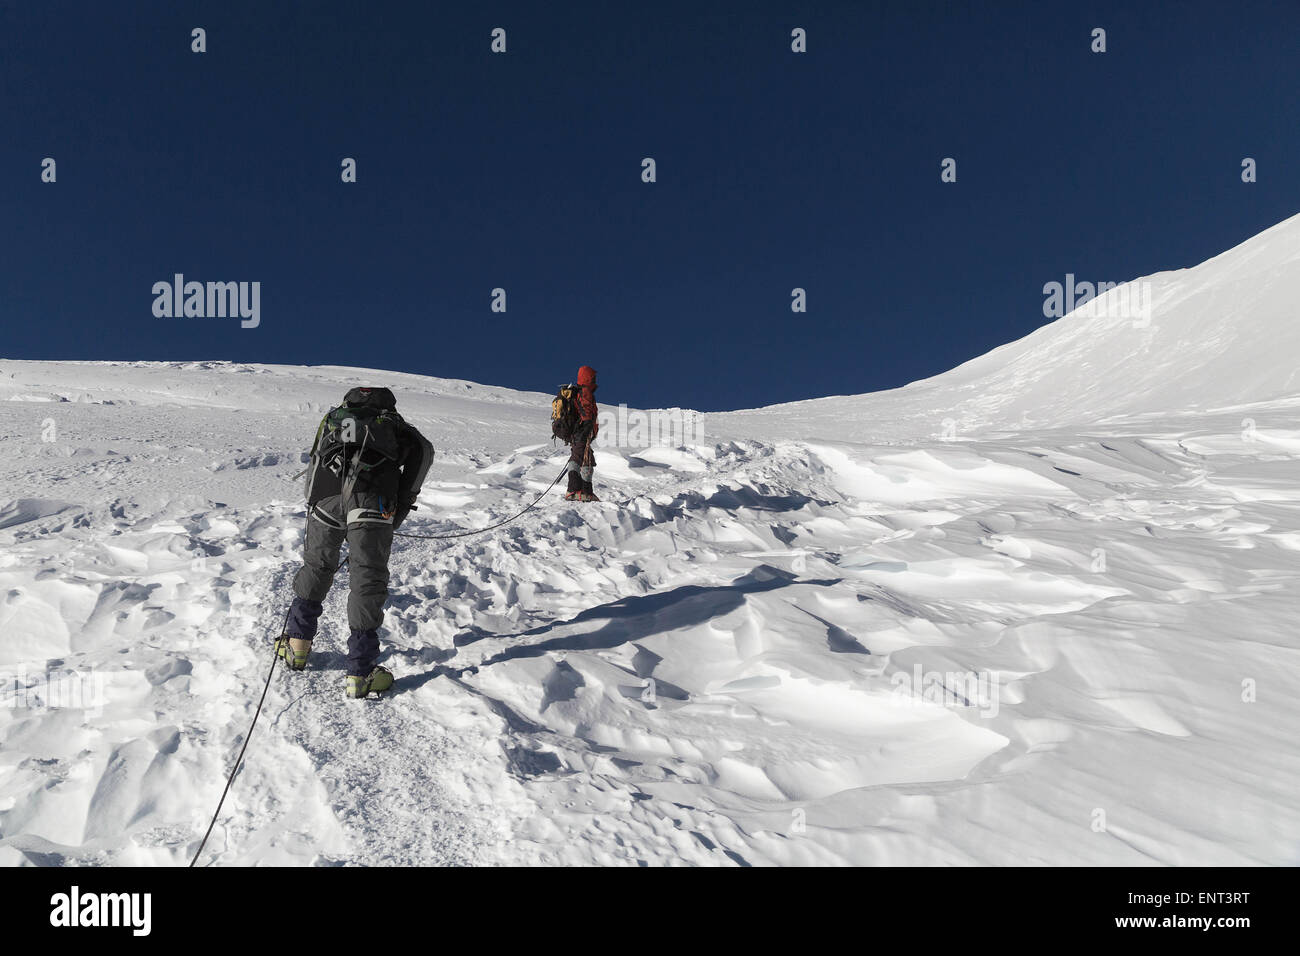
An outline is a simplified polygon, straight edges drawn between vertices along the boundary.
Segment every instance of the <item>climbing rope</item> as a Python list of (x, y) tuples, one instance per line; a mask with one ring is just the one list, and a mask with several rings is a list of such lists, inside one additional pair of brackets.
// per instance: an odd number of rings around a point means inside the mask
[(512, 516), (495, 524), (483, 528), (447, 534), (428, 535), (398, 532), (394, 532), (395, 536), (429, 540), (451, 539), (476, 535), (501, 527), (515, 520), (535, 507), (568, 471), (568, 463), (547, 487), (532, 502), (519, 512)]
[[(227, 795), (242, 761), (254, 728), (263, 706), (272, 676), (279, 658), (278, 652), (283, 638), (277, 638), (273, 645), (273, 658), (256, 711), (224, 789), (208, 828), (194, 856), (188, 865), (193, 868), (198, 860), (215, 825)], [(282, 635), (289, 619), (289, 611), (287, 610), (281, 629)]]
[[(263, 706), (279, 657), (279, 652), (291, 613), (288, 609), (280, 629), (281, 634), (272, 645), (273, 657), (256, 710), (211, 821), (188, 867), (194, 867), (203, 851), (219, 817), (220, 812), (242, 761)], [(395, 532), (395, 536), (432, 540), (458, 538), (476, 535), (501, 527), (515, 520), (536, 506), (569, 470), (567, 464), (560, 474), (528, 505), (518, 513), (498, 523), (479, 529), (449, 534), (429, 535)], [(336, 575), (348, 562), (346, 555), (335, 570)]]

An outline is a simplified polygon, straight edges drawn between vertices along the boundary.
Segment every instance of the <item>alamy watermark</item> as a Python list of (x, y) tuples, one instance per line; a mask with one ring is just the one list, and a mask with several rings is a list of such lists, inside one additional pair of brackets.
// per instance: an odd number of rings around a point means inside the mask
[(1059, 318), (1092, 301), (1098, 300), (1092, 307), (1092, 314), (1106, 317), (1132, 320), (1135, 327), (1144, 328), (1150, 324), (1152, 304), (1152, 291), (1150, 282), (1143, 280), (1120, 283), (1101, 281), (1077, 281), (1073, 273), (1067, 273), (1064, 283), (1053, 281), (1046, 283), (1042, 289), (1044, 296), (1043, 315), (1048, 318)]
[(78, 885), (72, 885), (67, 893), (55, 893), (50, 899), (50, 926), (58, 928), (128, 928), (135, 937), (149, 936), (151, 932), (152, 893), (146, 892), (115, 893), (105, 892), (83, 892)]
[(677, 408), (644, 411), (629, 409), (625, 404), (614, 408), (604, 408), (598, 414), (598, 431), (595, 441), (596, 447), (645, 448), (661, 446), (676, 447), (703, 444), (705, 435), (704, 416), (693, 410)]
[(95, 717), (102, 714), (106, 700), (104, 675), (94, 671), (57, 670), (30, 672), (23, 666), (14, 671), (0, 672), (0, 707), (40, 711), (59, 709), (80, 709)]
[(980, 717), (995, 718), (1000, 710), (1000, 687), (998, 675), (985, 671), (927, 671), (918, 663), (910, 671), (900, 670), (890, 675), (890, 683), (894, 694), (909, 702), (931, 704), (952, 708), (974, 708), (980, 710)]
[(241, 317), (241, 328), (256, 328), (260, 323), (260, 281), (220, 282), (185, 281), (183, 274), (177, 273), (171, 283), (165, 280), (154, 283), (151, 290), (154, 296), (153, 315), (160, 318), (183, 317), (212, 318)]

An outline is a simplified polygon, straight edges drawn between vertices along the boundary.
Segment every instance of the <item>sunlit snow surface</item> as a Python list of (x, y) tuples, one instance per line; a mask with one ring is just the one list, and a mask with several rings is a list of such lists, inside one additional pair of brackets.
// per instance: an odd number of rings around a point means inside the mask
[[(1291, 220), (1196, 269), (1161, 274), (1148, 326), (1081, 311), (946, 375), (896, 391), (707, 417), (704, 442), (675, 448), (600, 450), (600, 505), (568, 505), (556, 494), (501, 531), (449, 543), (403, 540), (396, 546), (384, 645), (399, 682), (387, 700), (343, 699), (346, 580), (334, 588), (309, 670), (276, 673), (263, 717), (203, 862), (223, 864), (581, 863), (662, 864), (1300, 864), (1296, 688), (1300, 685), (1300, 323), (1300, 220)], [(196, 849), (256, 704), (302, 540), (301, 455), (323, 411), (359, 380), (393, 387), (401, 409), (439, 449), (421, 503), (405, 530), (427, 533), (484, 526), (518, 510), (556, 476), (566, 452), (546, 442), (550, 396), (386, 372), (212, 363), (0, 363), (0, 863), (179, 864)]]

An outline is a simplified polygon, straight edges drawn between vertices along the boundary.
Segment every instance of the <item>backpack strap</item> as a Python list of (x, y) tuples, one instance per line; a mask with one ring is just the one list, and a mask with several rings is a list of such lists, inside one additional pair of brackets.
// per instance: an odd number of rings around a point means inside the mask
[(321, 438), (325, 431), (329, 417), (335, 409), (331, 408), (322, 419), (317, 431), (309, 454), (314, 460)]
[(341, 500), (341, 508), (347, 508), (354, 488), (360, 474), (363, 454), (370, 435), (369, 423), (365, 424), (365, 433), (358, 449), (352, 456), (348, 466), (347, 476), (343, 485)]
[(310, 500), (312, 487), (315, 476), (314, 472), (317, 464), (316, 456), (320, 441), (325, 429), (329, 416), (334, 409), (330, 409), (322, 419), (311, 447), (308, 465), (303, 471), (294, 476), (295, 481), (307, 474), (312, 473), (305, 489), (305, 499)]

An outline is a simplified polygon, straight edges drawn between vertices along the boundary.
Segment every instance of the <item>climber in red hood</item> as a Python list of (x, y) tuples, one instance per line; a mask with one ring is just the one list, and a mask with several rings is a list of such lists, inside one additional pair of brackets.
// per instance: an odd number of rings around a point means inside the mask
[(579, 387), (575, 401), (578, 423), (571, 441), (571, 451), (566, 499), (580, 501), (600, 501), (593, 491), (592, 477), (596, 462), (592, 446), (598, 432), (597, 409), (594, 393), (597, 387), (595, 369), (584, 365), (578, 371), (576, 383)]

